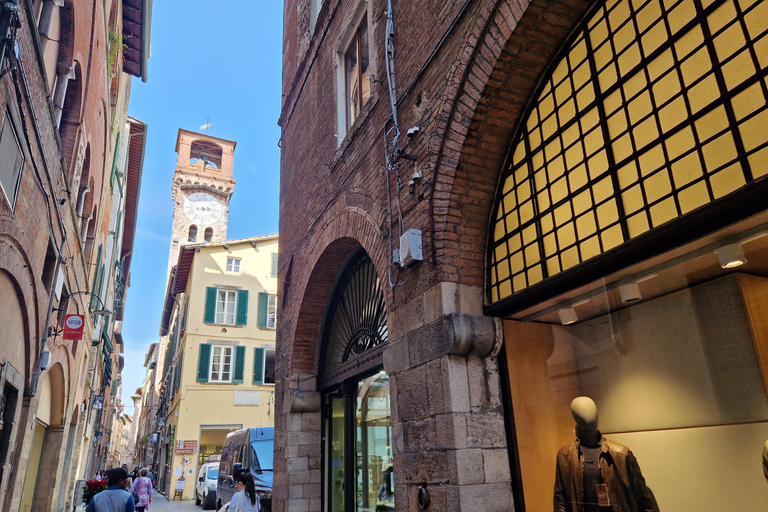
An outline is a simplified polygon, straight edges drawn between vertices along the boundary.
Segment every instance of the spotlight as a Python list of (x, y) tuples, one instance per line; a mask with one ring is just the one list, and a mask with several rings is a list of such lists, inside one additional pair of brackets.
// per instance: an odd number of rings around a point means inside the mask
[(715, 251), (716, 255), (718, 256), (721, 267), (725, 269), (735, 268), (746, 263), (747, 261), (746, 257), (741, 245), (738, 243), (734, 243), (720, 248)]
[(558, 314), (562, 325), (567, 325), (572, 324), (578, 321), (578, 317), (576, 312), (573, 307), (564, 308), (559, 310)]
[(639, 287), (637, 283), (627, 283), (629, 284), (620, 285), (618, 288), (620, 296), (622, 303), (629, 303), (637, 301), (641, 299), (642, 297)]

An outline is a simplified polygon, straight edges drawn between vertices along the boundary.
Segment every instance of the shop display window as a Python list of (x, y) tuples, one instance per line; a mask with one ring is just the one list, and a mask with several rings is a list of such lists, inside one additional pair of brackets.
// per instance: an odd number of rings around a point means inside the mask
[[(636, 274), (642, 276), (627, 288), (628, 278), (612, 276), (535, 307), (504, 322), (505, 356), (509, 380), (510, 422), (517, 446), (513, 453), (519, 463), (518, 484), (527, 510), (544, 510), (552, 508), (557, 450), (576, 440), (570, 405), (574, 397), (589, 396), (597, 404), (598, 426), (605, 439), (627, 446), (633, 452), (661, 510), (694, 510), (701, 512), (729, 510), (760, 511), (768, 498), (768, 486), (759, 460), (768, 437), (768, 242), (763, 223), (745, 234), (746, 263), (733, 269), (724, 269), (708, 245)], [(572, 310), (574, 317), (559, 315), (562, 310)]]
[(323, 510), (336, 512), (345, 511), (394, 511), (394, 485), (389, 377), (382, 369), (382, 351), (388, 340), (385, 303), (374, 266), (366, 254), (361, 251), (352, 257), (340, 275), (333, 293), (324, 327), (318, 383), (323, 395), (323, 426), (325, 442), (323, 452)]

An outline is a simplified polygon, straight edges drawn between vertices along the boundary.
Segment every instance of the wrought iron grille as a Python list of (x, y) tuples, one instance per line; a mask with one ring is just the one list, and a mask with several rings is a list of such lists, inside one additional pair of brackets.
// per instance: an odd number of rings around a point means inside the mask
[(768, 173), (768, 2), (757, 0), (614, 0), (602, 2), (588, 15), (565, 47), (551, 75), (544, 79), (512, 143), (504, 167), (490, 234), (488, 285), (492, 304), (733, 192)]
[(347, 267), (336, 288), (330, 307), (327, 320), (320, 368), (322, 373), (326, 374), (388, 340), (388, 332), (386, 318), (386, 308), (383, 295), (374, 266), (366, 253), (362, 252)]

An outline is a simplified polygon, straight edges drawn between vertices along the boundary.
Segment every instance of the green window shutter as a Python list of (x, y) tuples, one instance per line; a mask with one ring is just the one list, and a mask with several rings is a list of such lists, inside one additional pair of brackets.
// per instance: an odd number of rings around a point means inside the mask
[(278, 253), (272, 253), (271, 272), (271, 277), (273, 278), (277, 278), (278, 276)]
[(254, 359), (253, 380), (253, 384), (259, 385), (263, 385), (264, 355), (264, 348), (254, 348)]
[(269, 297), (267, 293), (260, 292), (258, 296), (257, 326), (260, 328), (265, 329), (267, 324), (267, 317), (268, 303)]
[(200, 344), (199, 352), (198, 371), (197, 378), (197, 382), (208, 382), (210, 360), (211, 344)]
[(120, 132), (117, 135), (114, 153), (113, 156), (113, 162), (110, 183), (111, 191), (115, 190), (114, 189), (114, 184), (116, 178), (122, 195), (122, 185), (119, 179), (118, 167), (120, 150)]
[(236, 325), (247, 325), (248, 298), (248, 290), (238, 290), (237, 297)]
[(210, 324), (215, 323), (215, 313), (217, 293), (217, 289), (214, 287), (206, 287), (206, 300), (205, 307), (204, 322)]
[(180, 353), (178, 364), (176, 369), (176, 373), (175, 377), (176, 377), (174, 385), (174, 394), (180, 385), (183, 360), (184, 351), (182, 350)]
[(232, 383), (242, 383), (244, 379), (245, 348), (244, 346), (236, 346), (235, 350), (234, 371)]
[[(97, 259), (93, 279), (92, 288), (91, 292), (95, 295), (98, 295), (97, 286), (99, 278), (99, 269), (101, 268), (102, 254), (102, 246), (100, 245), (98, 249), (97, 255)], [(97, 304), (96, 297), (92, 295), (90, 302), (90, 310), (94, 310)]]
[(188, 309), (189, 303), (189, 298), (185, 298), (184, 305), (183, 313), (181, 321), (181, 330), (184, 331), (186, 330), (187, 316)]

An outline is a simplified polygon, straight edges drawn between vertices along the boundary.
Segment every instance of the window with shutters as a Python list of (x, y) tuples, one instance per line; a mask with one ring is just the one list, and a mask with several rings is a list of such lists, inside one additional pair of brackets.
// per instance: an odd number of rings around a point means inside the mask
[(245, 359), (246, 349), (244, 346), (230, 346), (214, 345), (203, 343), (199, 348), (197, 382), (228, 383), (242, 383), (244, 380)]
[(258, 385), (267, 384), (275, 384), (275, 349), (258, 347), (254, 349), (254, 360), (253, 383)]
[(234, 325), (235, 321), (236, 301), (237, 303), (236, 292), (232, 290), (218, 290), (216, 304), (216, 316), (215, 323), (220, 324)]
[(233, 355), (233, 347), (229, 346), (212, 346), (211, 349), (210, 372), (209, 382), (232, 382)]
[(258, 328), (274, 330), (276, 327), (277, 303), (277, 296), (262, 292), (258, 294)]
[(204, 322), (210, 324), (242, 326), (247, 324), (248, 296), (248, 290), (243, 290), (221, 289), (214, 287), (208, 287), (206, 293), (206, 301), (204, 317)]
[(278, 253), (272, 253), (271, 256), (271, 277), (273, 278), (277, 278), (278, 276)]
[(277, 295), (269, 295), (268, 299), (267, 318), (267, 322), (266, 329), (276, 329), (277, 299)]

